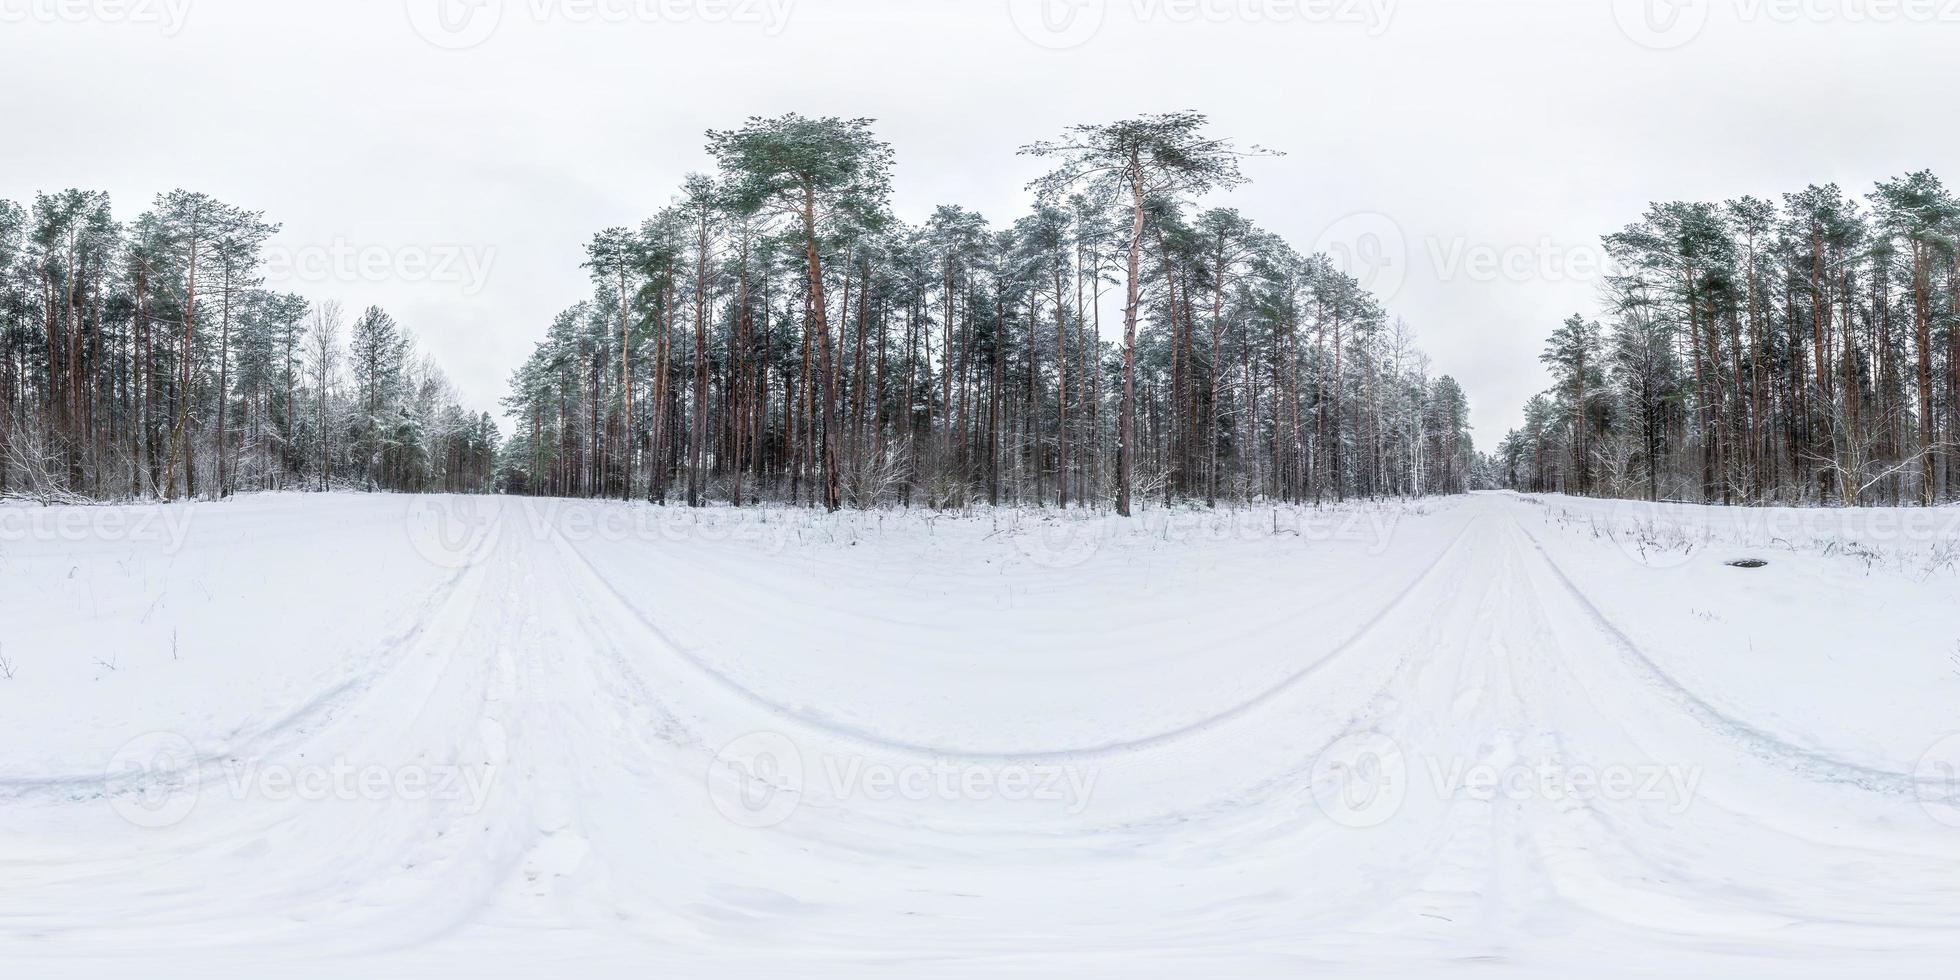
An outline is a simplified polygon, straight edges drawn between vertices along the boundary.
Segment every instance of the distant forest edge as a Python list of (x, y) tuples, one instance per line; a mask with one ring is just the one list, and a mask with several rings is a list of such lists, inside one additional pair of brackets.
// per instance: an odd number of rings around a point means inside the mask
[(1198, 197), (1244, 183), (1241, 162), (1272, 153), (1208, 135), (1202, 114), (1172, 113), (1068, 129), (1059, 139), (1020, 148), (1054, 168), (1034, 185), (1035, 207), (1003, 227), (956, 205), (939, 206), (921, 225), (901, 223), (889, 209), (892, 151), (863, 119), (776, 117), (706, 134), (714, 172), (687, 177), (672, 205), (638, 224), (599, 231), (585, 250), (594, 295), (559, 314), (513, 379), (505, 406), (514, 425), (499, 472), (508, 492), (706, 502), (796, 501), (833, 509), (895, 503), (943, 508), (972, 503), (1111, 507), (1125, 515), (1139, 502), (1293, 501), (1463, 491), (1475, 462), (1464, 391), (1448, 376), (1432, 378), (1409, 329), (1324, 255), (1304, 255), (1233, 209), (1196, 207)]
[(1519, 489), (1726, 503), (1925, 504), (1960, 499), (1960, 203), (1929, 170), (1878, 183), (1861, 204), (1830, 184), (1783, 195), (1780, 204), (1752, 197), (1717, 203), (1662, 202), (1604, 243), (1619, 272), (1606, 280), (1606, 326), (1577, 314), (1557, 329), (1541, 355), (1558, 381), (1526, 406), (1524, 427), (1506, 435), (1495, 455), (1501, 481)]
[(502, 492), (741, 505), (770, 500), (826, 506), (1021, 504), (1131, 509), (1139, 502), (1297, 501), (1464, 491), (1476, 466), (1465, 394), (1451, 377), (1432, 377), (1410, 329), (1325, 255), (1304, 255), (1233, 209), (1198, 207), (1200, 197), (1243, 184), (1242, 161), (1276, 154), (1206, 134), (1206, 117), (1186, 111), (1070, 128), (1058, 139), (1020, 148), (1053, 168), (1033, 185), (1035, 207), (1003, 228), (950, 204), (911, 226), (890, 211), (891, 150), (865, 120), (783, 116), (706, 134), (715, 173), (688, 177), (671, 206), (636, 226), (604, 229), (585, 249), (594, 295), (557, 316), (510, 384), (507, 439), (487, 413), (467, 411), (406, 329), (379, 307), (349, 317), (338, 304), (265, 289), (267, 242), (279, 229), (262, 215), (188, 190), (167, 192), (133, 220), (117, 222), (105, 192), (38, 194), (29, 209), (0, 201), (0, 495), (62, 500), (221, 498), (242, 490), (355, 488), (421, 492)]
[(142, 498), (221, 498), (241, 490), (348, 487), (410, 491), (475, 492), (493, 488), (499, 431), (489, 414), (462, 409), (440, 370), (417, 352), (411, 334), (377, 307), (348, 320), (338, 303), (263, 289), (266, 242), (279, 229), (262, 215), (183, 189), (165, 193), (131, 222), (115, 221), (107, 193), (68, 190), (37, 195), (30, 209), (0, 200), (0, 494), (50, 502)]

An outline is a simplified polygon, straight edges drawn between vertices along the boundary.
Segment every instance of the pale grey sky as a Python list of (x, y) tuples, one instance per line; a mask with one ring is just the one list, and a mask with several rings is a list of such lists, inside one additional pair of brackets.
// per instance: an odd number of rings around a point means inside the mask
[(589, 294), (580, 247), (597, 228), (636, 222), (666, 202), (686, 172), (707, 168), (701, 131), (780, 111), (871, 117), (898, 152), (897, 210), (914, 221), (939, 203), (962, 203), (1004, 223), (1026, 208), (1022, 184), (1040, 168), (1013, 150), (1073, 123), (1186, 107), (1212, 114), (1217, 132), (1289, 152), (1249, 166), (1254, 183), (1222, 199), (1306, 250), (1321, 242), (1357, 259), (1444, 372), (1467, 386), (1480, 447), (1490, 448), (1545, 379), (1535, 357), (1545, 334), (1571, 311), (1593, 312), (1597, 237), (1635, 218), (1648, 200), (1769, 195), (1832, 179), (1861, 195), (1876, 179), (1930, 166), (1960, 180), (1960, 132), (1954, 121), (1959, 0), (687, 0), (0, 0), (0, 83), (9, 94), (0, 194), (19, 201), (66, 185), (109, 190), (123, 219), (172, 186), (199, 189), (284, 222), (273, 284), (356, 308), (378, 302), (416, 332), (472, 405), (495, 410), (506, 379), (557, 311)]

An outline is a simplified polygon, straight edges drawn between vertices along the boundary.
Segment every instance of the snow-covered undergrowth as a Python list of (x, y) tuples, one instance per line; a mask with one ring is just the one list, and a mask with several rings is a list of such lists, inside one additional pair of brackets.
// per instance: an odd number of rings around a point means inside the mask
[(1133, 518), (1121, 518), (1105, 507), (974, 506), (944, 511), (920, 508), (845, 509), (832, 514), (813, 507), (776, 504), (738, 508), (718, 502), (699, 509), (628, 502), (525, 498), (441, 497), (415, 502), (434, 527), (446, 527), (454, 541), (420, 543), (454, 551), (463, 547), (462, 530), (484, 521), (488, 514), (510, 510), (520, 517), (524, 534), (563, 534), (580, 540), (726, 544), (747, 554), (818, 554), (841, 547), (901, 547), (909, 553), (1056, 568), (1085, 564), (1100, 555), (1224, 544), (1346, 542), (1382, 549), (1404, 518), (1425, 515), (1445, 500), (1367, 499), (1339, 503), (1220, 507), (1141, 505)]
[[(1866, 765), (1909, 769), (1934, 742), (1960, 727), (1960, 567), (1960, 508), (1743, 509), (1548, 496), (1520, 498), (1519, 517), (1554, 562), (1611, 625), (1700, 699), (1791, 742), (1831, 750)], [(1755, 569), (1731, 564), (1750, 559), (1767, 563)]]
[[(1893, 975), (1938, 975), (1960, 951), (1960, 821), (1956, 575), (1919, 564), (1934, 546), (1865, 541), (1883, 560), (1748, 537), (1658, 552), (1597, 532), (1586, 501), (1496, 495), (1303, 507), (1145, 508), (1136, 519), (1030, 508), (848, 512), (330, 493), (150, 507), (0, 507), (0, 975), (91, 975), (621, 975), (1296, 975), (1303, 969), (1425, 976), (1467, 961), (1525, 974), (1841, 975), (1882, 960)], [(1669, 528), (1674, 517), (1633, 507), (1629, 522)]]
[(1937, 573), (1960, 574), (1960, 507), (1860, 507), (1850, 508), (1740, 507), (1533, 495), (1520, 499), (1544, 506), (1559, 524), (1581, 527), (1645, 563), (1665, 567), (1712, 550), (1742, 556), (1759, 551), (1841, 556), (1868, 569), (1887, 569), (1926, 577)]

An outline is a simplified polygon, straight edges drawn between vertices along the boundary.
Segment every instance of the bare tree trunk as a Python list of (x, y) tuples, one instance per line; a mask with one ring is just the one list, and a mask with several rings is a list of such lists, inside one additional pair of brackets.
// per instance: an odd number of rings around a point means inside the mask
[[(196, 278), (199, 238), (196, 220), (192, 224), (189, 263), (187, 273), (187, 297), (185, 311), (180, 373), (179, 410), (172, 434), (170, 461), (166, 482), (166, 499), (175, 499), (175, 472), (180, 456), (188, 456), (183, 444), (188, 426), (191, 392), (193, 336), (195, 318)], [(194, 466), (187, 457), (185, 461), (185, 492), (187, 496), (194, 495)]]
[(629, 302), (624, 259), (617, 263), (619, 300), (621, 350), (621, 375), (623, 402), (622, 444), (625, 455), (621, 468), (622, 485), (621, 500), (626, 501), (632, 498), (635, 467), (632, 460), (634, 441), (632, 437), (633, 411), (633, 387), (631, 369), (631, 347), (629, 323)]
[(214, 496), (221, 498), (228, 495), (226, 460), (229, 332), (231, 299), (231, 270), (228, 260), (224, 268), (225, 287), (222, 297), (221, 334), (218, 358), (220, 369), (219, 384), (217, 394), (217, 414), (214, 444), (216, 460)]
[(1144, 198), (1141, 183), (1132, 183), (1133, 215), (1127, 262), (1126, 297), (1124, 317), (1123, 382), (1119, 413), (1116, 504), (1118, 515), (1132, 517), (1131, 489), (1133, 472), (1136, 340), (1140, 298), (1140, 262), (1145, 221)]
[[(1059, 508), (1064, 511), (1068, 508), (1070, 487), (1069, 454), (1069, 422), (1067, 336), (1064, 269), (1058, 262), (1054, 271), (1056, 335), (1058, 359), (1057, 399), (1057, 484)], [(1033, 331), (1031, 326), (1031, 345), (1033, 338)]]
[(821, 396), (823, 417), (824, 487), (826, 509), (834, 513), (842, 506), (837, 439), (837, 408), (832, 385), (832, 370), (833, 358), (827, 324), (827, 314), (815, 225), (815, 207), (814, 192), (806, 186), (804, 196), (803, 220), (805, 235), (807, 269), (810, 287), (813, 322), (817, 335), (820, 358), (819, 370), (823, 379)]
[[(1949, 498), (1960, 497), (1960, 451), (1956, 451), (1956, 444), (1960, 444), (1960, 327), (1950, 326), (1948, 333), (1949, 346), (1948, 423), (1944, 453), (1947, 459), (1947, 490)], [(1952, 297), (1949, 309), (1960, 314), (1960, 252), (1956, 252), (1954, 266), (1950, 279)]]
[(707, 215), (698, 216), (697, 227), (693, 413), (689, 451), (688, 506), (698, 508), (704, 505), (705, 477), (703, 470), (703, 455), (707, 438), (708, 388), (706, 335), (707, 327), (706, 287), (708, 240)]
[(1914, 309), (1918, 359), (1920, 446), (1922, 482), (1920, 503), (1924, 506), (1932, 506), (1935, 501), (1935, 450), (1933, 436), (1932, 382), (1929, 300), (1930, 266), (1927, 243), (1916, 239), (1912, 242), (1914, 269)]
[[(1828, 415), (1834, 403), (1830, 381), (1831, 374), (1823, 320), (1827, 309), (1822, 293), (1824, 272), (1823, 265), (1821, 231), (1812, 228), (1812, 279), (1811, 284), (1814, 370), (1816, 377), (1818, 408), (1820, 414)], [(1828, 465), (1818, 469), (1820, 499), (1830, 495), (1836, 473)], [(1814, 432), (1811, 446), (1814, 454), (1820, 451)]]

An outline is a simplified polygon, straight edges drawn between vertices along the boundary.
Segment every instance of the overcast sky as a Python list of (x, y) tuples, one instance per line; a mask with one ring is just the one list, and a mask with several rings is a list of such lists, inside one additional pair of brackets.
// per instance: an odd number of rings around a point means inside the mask
[(1179, 108), (1210, 113), (1218, 133), (1288, 152), (1250, 164), (1253, 183), (1222, 199), (1306, 251), (1318, 244), (1348, 258), (1471, 396), (1479, 446), (1488, 450), (1546, 381), (1536, 358), (1543, 336), (1571, 311), (1594, 312), (1598, 236), (1635, 218), (1649, 200), (1768, 195), (1831, 179), (1862, 195), (1877, 179), (1928, 166), (1960, 178), (1959, 0), (720, 0), (0, 0), (0, 82), (7, 90), (0, 195), (25, 203), (37, 190), (108, 189), (124, 219), (173, 186), (201, 190), (283, 222), (271, 284), (358, 308), (380, 303), (413, 330), (472, 405), (495, 410), (506, 380), (557, 311), (589, 294), (580, 248), (597, 228), (635, 223), (667, 202), (685, 173), (708, 168), (701, 132), (780, 112), (874, 117), (897, 153), (896, 209), (916, 221), (938, 203), (961, 203), (1005, 224), (1028, 205), (1022, 186), (1040, 167), (1013, 150), (1071, 124)]

